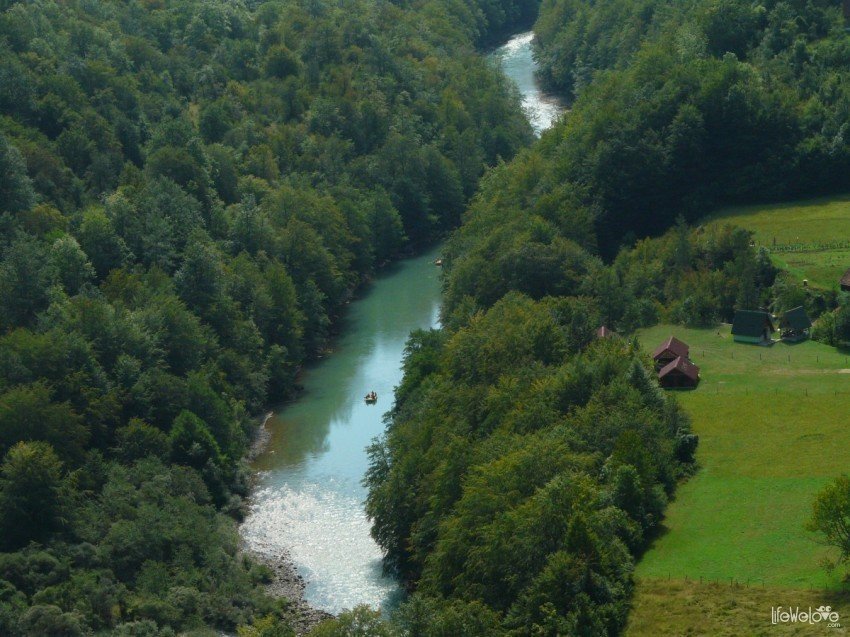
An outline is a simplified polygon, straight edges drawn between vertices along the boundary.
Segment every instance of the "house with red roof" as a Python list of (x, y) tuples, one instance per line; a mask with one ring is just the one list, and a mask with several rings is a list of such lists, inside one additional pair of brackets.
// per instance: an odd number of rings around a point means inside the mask
[(685, 388), (694, 388), (698, 385), (700, 378), (700, 374), (699, 367), (685, 357), (679, 356), (659, 370), (658, 375), (659, 381), (662, 387), (666, 389)]
[(653, 353), (653, 357), (657, 371), (679, 358), (689, 359), (689, 346), (685, 343), (671, 335), (670, 337), (657, 347)]

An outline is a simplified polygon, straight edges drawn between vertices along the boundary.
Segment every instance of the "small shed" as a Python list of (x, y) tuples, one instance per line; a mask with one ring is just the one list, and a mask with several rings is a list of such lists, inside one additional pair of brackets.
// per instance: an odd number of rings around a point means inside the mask
[(765, 311), (743, 310), (736, 310), (731, 332), (735, 342), (753, 343), (757, 344), (770, 341), (772, 333), (776, 330), (773, 321), (769, 313)]
[(799, 341), (808, 338), (812, 324), (810, 319), (802, 306), (786, 311), (782, 316), (780, 320), (780, 334), (782, 339), (788, 341)]
[(699, 371), (699, 367), (686, 358), (680, 356), (662, 368), (658, 373), (659, 382), (664, 389), (682, 388), (694, 388), (698, 385), (700, 378)]
[(612, 338), (615, 336), (615, 332), (603, 325), (596, 330), (596, 337), (600, 339)]
[(657, 369), (661, 369), (678, 358), (688, 359), (689, 355), (689, 345), (676, 338), (671, 336), (655, 349), (653, 353), (653, 357)]
[(842, 291), (846, 291), (850, 292), (850, 269), (848, 269), (843, 275), (840, 280), (840, 288)]

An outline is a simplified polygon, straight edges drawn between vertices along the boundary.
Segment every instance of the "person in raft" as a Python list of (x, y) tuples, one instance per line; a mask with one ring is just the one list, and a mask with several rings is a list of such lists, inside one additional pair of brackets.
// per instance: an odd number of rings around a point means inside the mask
[(371, 391), (371, 392), (367, 394), (364, 398), (366, 402), (376, 402), (377, 400), (377, 395), (375, 391)]

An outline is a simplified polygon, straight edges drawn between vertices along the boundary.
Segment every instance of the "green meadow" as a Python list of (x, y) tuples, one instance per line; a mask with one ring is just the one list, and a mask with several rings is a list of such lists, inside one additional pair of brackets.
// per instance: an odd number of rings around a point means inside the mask
[(829, 575), (820, 563), (828, 550), (802, 527), (809, 516), (814, 495), (831, 479), (850, 469), (846, 450), (850, 447), (850, 367), (847, 355), (834, 348), (810, 341), (794, 345), (779, 343), (766, 347), (733, 343), (729, 325), (711, 329), (692, 329), (663, 325), (640, 331), (640, 341), (648, 352), (671, 333), (690, 345), (692, 360), (701, 367), (702, 380), (697, 390), (676, 392), (678, 399), (692, 417), (694, 432), (700, 436), (698, 473), (679, 487), (676, 499), (668, 508), (663, 530), (639, 563), (636, 574), (639, 580), (701, 580), (746, 585), (807, 589), (840, 588), (839, 573)]
[[(834, 288), (844, 271), (850, 267), (850, 194), (788, 203), (727, 208), (709, 217), (708, 222), (725, 222), (737, 225), (753, 231), (757, 245), (768, 247), (777, 266), (801, 279), (806, 278), (815, 286), (828, 289)], [(794, 246), (793, 250), (787, 250), (785, 246)]]

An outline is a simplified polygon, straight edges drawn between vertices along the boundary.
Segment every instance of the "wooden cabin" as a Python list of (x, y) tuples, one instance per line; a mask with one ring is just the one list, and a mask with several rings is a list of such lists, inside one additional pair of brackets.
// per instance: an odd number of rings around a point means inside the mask
[(687, 358), (679, 356), (661, 369), (658, 373), (659, 382), (664, 389), (686, 388), (695, 388), (698, 384), (700, 379), (699, 368)]
[(773, 320), (768, 312), (764, 311), (744, 310), (737, 310), (734, 318), (731, 332), (735, 341), (747, 343), (759, 344), (772, 341), (771, 335), (775, 330)]
[(846, 292), (850, 292), (850, 269), (848, 269), (843, 275), (840, 280), (840, 289)]
[(779, 323), (780, 329), (780, 335), (783, 340), (793, 342), (804, 340), (809, 337), (812, 322), (802, 306), (786, 311), (782, 316)]
[(653, 357), (657, 370), (659, 370), (680, 357), (685, 359), (689, 359), (689, 346), (675, 337), (671, 336), (655, 349), (653, 353)]

